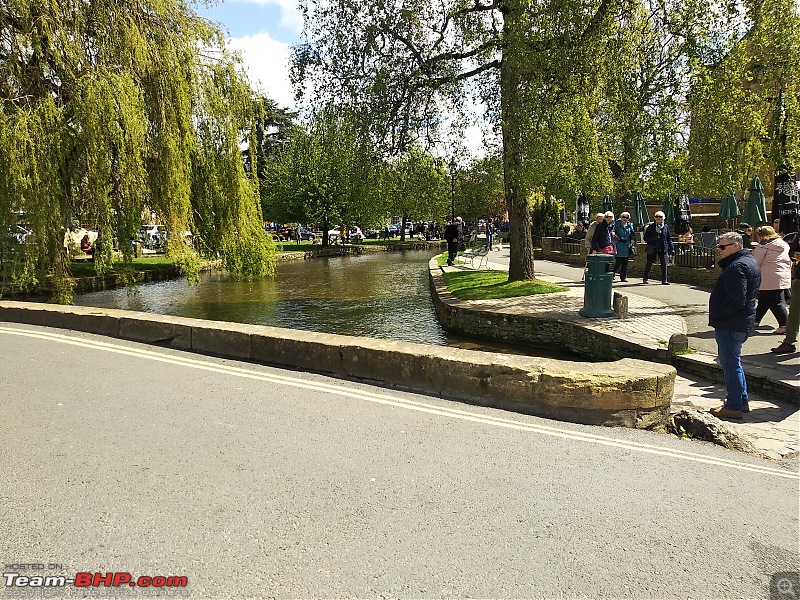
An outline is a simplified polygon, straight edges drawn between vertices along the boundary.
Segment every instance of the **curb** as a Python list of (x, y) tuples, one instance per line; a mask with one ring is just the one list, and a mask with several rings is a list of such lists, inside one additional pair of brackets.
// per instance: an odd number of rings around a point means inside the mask
[(120, 310), (23, 302), (0, 301), (0, 321), (69, 329), (230, 358), (380, 382), (408, 390), (434, 394), (470, 403), (582, 424), (649, 428), (664, 424), (669, 415), (676, 373), (672, 366), (629, 359), (608, 363), (589, 363), (577, 374), (571, 362), (392, 341), (205, 320)]

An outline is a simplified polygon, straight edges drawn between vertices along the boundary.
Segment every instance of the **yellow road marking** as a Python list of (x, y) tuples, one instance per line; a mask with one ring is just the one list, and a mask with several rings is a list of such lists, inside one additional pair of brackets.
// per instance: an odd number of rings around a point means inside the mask
[(800, 473), (762, 465), (755, 465), (723, 458), (710, 458), (688, 451), (676, 449), (668, 449), (645, 443), (613, 439), (592, 433), (576, 431), (550, 426), (522, 422), (512, 419), (479, 414), (471, 411), (440, 406), (384, 394), (343, 386), (337, 386), (321, 382), (311, 382), (294, 377), (263, 373), (250, 369), (215, 363), (209, 361), (187, 356), (167, 356), (150, 349), (132, 347), (95, 340), (73, 337), (46, 331), (37, 331), (0, 326), (0, 333), (41, 339), (86, 348), (105, 351), (170, 364), (256, 380), (287, 385), (297, 388), (322, 392), (425, 413), (516, 430), (542, 434), (563, 439), (581, 441), (674, 458), (800, 480)]

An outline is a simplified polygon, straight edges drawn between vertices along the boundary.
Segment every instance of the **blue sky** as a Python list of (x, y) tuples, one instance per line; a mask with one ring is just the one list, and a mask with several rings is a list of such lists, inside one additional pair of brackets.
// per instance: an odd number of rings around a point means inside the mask
[(295, 108), (288, 72), (289, 68), (290, 46), (300, 40), (302, 29), (302, 19), (295, 0), (222, 0), (218, 5), (206, 8), (200, 5), (194, 7), (200, 15), (218, 22), (226, 34), (227, 46), (241, 54), (244, 66), (254, 87), (284, 107)]

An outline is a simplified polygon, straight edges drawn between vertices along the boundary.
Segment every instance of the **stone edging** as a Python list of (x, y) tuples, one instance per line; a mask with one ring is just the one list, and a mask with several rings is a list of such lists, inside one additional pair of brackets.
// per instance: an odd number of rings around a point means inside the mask
[(579, 423), (647, 428), (663, 424), (668, 418), (676, 371), (672, 366), (625, 358), (613, 363), (586, 363), (577, 373), (572, 362), (483, 352), (401, 342), (187, 318), (112, 309), (7, 301), (0, 301), (0, 321), (70, 329), (221, 356), (375, 381), (410, 390), (435, 394), (476, 404)]

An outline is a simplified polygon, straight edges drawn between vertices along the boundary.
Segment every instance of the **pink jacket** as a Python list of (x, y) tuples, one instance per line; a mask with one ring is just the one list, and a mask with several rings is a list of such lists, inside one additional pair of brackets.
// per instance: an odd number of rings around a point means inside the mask
[(789, 255), (789, 246), (780, 237), (763, 244), (759, 244), (752, 249), (752, 254), (761, 269), (762, 280), (760, 290), (776, 290), (789, 289), (791, 285), (791, 261)]

